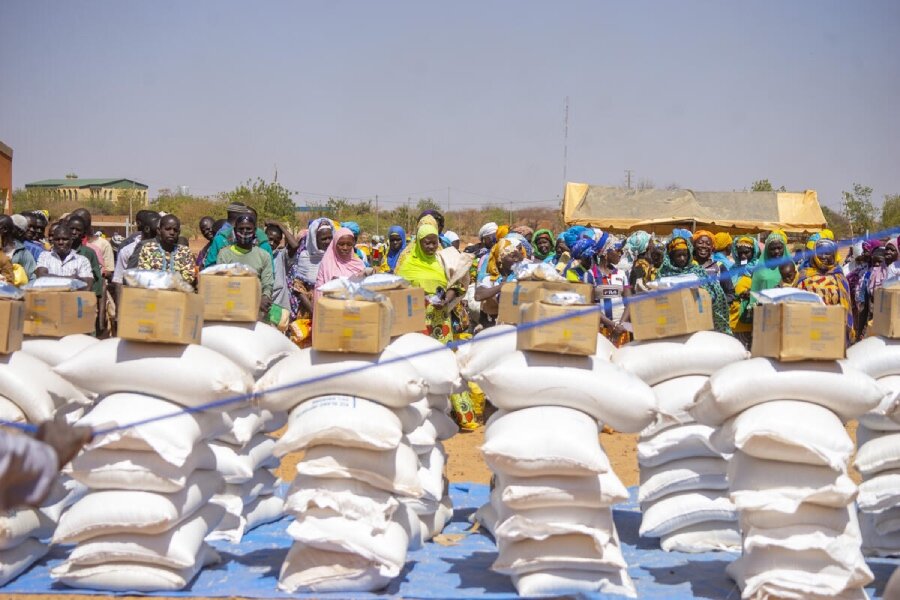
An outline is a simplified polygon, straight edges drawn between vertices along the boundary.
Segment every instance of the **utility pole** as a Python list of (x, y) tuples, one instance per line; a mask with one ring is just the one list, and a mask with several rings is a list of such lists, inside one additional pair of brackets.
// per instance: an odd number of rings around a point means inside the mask
[(411, 199), (409, 196), (407, 200), (406, 223), (406, 231), (410, 233), (410, 212), (411, 208), (410, 207)]
[(567, 150), (568, 128), (569, 106), (569, 97), (566, 95), (565, 100), (564, 132), (564, 145), (563, 168), (563, 185), (565, 186), (567, 182)]
[(376, 230), (376, 235), (379, 235), (379, 201), (377, 193), (375, 196), (375, 208)]
[(450, 201), (450, 186), (448, 186), (447, 189), (447, 207), (446, 211), (447, 213), (445, 217), (445, 228), (449, 229), (449, 225)]
[(508, 222), (510, 227), (511, 227), (513, 223), (512, 216), (512, 202), (509, 202), (508, 215)]
[(630, 189), (632, 188), (631, 182), (632, 178), (632, 173), (634, 172), (630, 169), (626, 169), (625, 171), (627, 180), (627, 188)]

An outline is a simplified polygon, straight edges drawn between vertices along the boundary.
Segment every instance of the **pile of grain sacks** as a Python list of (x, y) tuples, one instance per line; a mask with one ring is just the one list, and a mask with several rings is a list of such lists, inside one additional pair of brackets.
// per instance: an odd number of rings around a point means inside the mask
[[(36, 425), (46, 420), (63, 417), (70, 422), (79, 418), (90, 405), (90, 397), (50, 370), (52, 365), (23, 350), (0, 356), (0, 421)], [(47, 553), (49, 545), (45, 540), (51, 537), (63, 513), (86, 492), (86, 487), (62, 474), (40, 508), (23, 507), (0, 513), (0, 586), (16, 577)], [(36, 339), (48, 350), (62, 345), (62, 339)]]
[[(79, 422), (100, 432), (82, 454), (72, 461), (71, 476), (91, 489), (64, 514), (55, 532), (54, 543), (77, 543), (65, 562), (51, 570), (53, 579), (71, 587), (118, 591), (170, 591), (184, 588), (202, 567), (217, 560), (217, 555), (203, 540), (222, 519), (224, 509), (209, 500), (221, 491), (224, 482), (206, 442), (224, 433), (227, 426), (220, 409), (188, 413), (183, 410), (251, 393), (253, 381), (247, 372), (227, 357), (203, 346), (133, 342), (115, 338), (98, 342), (56, 366), (53, 370), (76, 386), (101, 396), (95, 408)], [(117, 426), (140, 422), (122, 430)]]
[(451, 515), (443, 469), (445, 455), (438, 441), (453, 434), (445, 420), (449, 394), (461, 388), (454, 352), (430, 337), (416, 332), (396, 337), (380, 354), (333, 353), (306, 349), (292, 354), (271, 368), (255, 385), (262, 407), (272, 411), (289, 411), (288, 427), (273, 449), (277, 456), (300, 450), (305, 451), (286, 499), (285, 510), (296, 518), (287, 531), (295, 541), (282, 566), (279, 589), (291, 593), (299, 591), (373, 591), (383, 588), (399, 575), (406, 562), (407, 551), (439, 531)]
[(880, 556), (900, 556), (900, 412), (897, 400), (900, 389), (900, 340), (871, 336), (847, 350), (847, 360), (849, 364), (875, 378), (888, 393), (876, 408), (860, 417), (857, 432), (857, 450), (855, 465), (862, 476), (857, 502), (862, 533), (864, 554)]
[[(276, 441), (267, 435), (286, 424), (287, 414), (283, 411), (271, 411), (252, 404), (242, 404), (223, 407), (227, 431), (208, 443), (215, 463), (215, 470), (221, 474), (225, 482), (223, 490), (211, 499), (225, 508), (225, 515), (215, 530), (207, 537), (207, 541), (226, 540), (235, 543), (239, 542), (245, 533), (263, 524), (277, 520), (283, 516), (284, 500), (278, 492), (280, 483), (270, 470), (278, 466), (279, 462), (272, 452)], [(257, 381), (276, 363), (299, 349), (274, 327), (258, 322), (206, 322), (202, 330), (201, 345), (217, 352), (230, 359)]]
[(723, 455), (710, 440), (715, 428), (694, 421), (685, 410), (692, 404), (696, 393), (716, 370), (729, 364), (746, 359), (749, 355), (739, 341), (730, 336), (712, 331), (701, 331), (690, 335), (634, 342), (616, 350), (611, 357), (613, 363), (636, 375), (652, 387), (656, 401), (657, 419), (642, 431), (637, 450), (640, 473), (639, 499), (642, 513), (640, 536), (659, 537), (662, 550), (697, 553), (711, 551), (737, 551), (740, 546), (737, 512), (728, 497), (726, 475), (728, 454)]
[(726, 569), (742, 589), (743, 598), (864, 598), (863, 588), (873, 577), (862, 556), (860, 531), (853, 502), (858, 489), (846, 472), (854, 446), (843, 425), (878, 406), (885, 392), (873, 378), (838, 361), (780, 362), (770, 358), (754, 358), (721, 368), (703, 385), (689, 411), (698, 422), (719, 428), (714, 437), (716, 448), (733, 454), (728, 471), (730, 497), (740, 513), (743, 555)]
[(459, 356), (462, 375), (480, 386), (499, 411), (488, 420), (482, 452), (495, 477), (489, 504), (479, 509), (478, 518), (496, 539), (499, 553), (492, 570), (511, 576), (520, 596), (537, 596), (603, 592), (636, 596), (612, 518), (612, 506), (628, 499), (627, 491), (613, 471), (599, 441), (599, 421), (625, 433), (642, 430), (653, 418), (654, 400), (652, 390), (641, 380), (609, 362), (612, 346), (602, 337), (594, 357), (517, 351), (514, 328), (499, 326), (481, 333)]

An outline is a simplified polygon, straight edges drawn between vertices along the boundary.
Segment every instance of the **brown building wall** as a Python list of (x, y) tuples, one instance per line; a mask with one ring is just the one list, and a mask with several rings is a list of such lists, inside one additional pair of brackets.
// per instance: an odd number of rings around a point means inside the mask
[(7, 200), (12, 191), (12, 149), (0, 142), (0, 208), (5, 207)]

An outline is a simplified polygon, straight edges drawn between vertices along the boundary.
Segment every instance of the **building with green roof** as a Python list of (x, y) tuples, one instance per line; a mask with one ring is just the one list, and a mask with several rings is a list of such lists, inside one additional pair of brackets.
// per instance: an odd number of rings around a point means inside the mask
[(64, 200), (84, 201), (95, 200), (107, 200), (115, 203), (131, 198), (133, 205), (138, 206), (146, 206), (148, 199), (148, 185), (126, 178), (82, 178), (70, 176), (62, 179), (49, 179), (28, 183), (24, 186), (27, 190), (46, 191)]

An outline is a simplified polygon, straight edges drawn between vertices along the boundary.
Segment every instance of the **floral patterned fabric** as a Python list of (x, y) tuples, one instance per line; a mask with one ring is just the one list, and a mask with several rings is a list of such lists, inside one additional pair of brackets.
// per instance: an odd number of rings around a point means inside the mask
[(138, 269), (173, 271), (179, 274), (187, 283), (194, 285), (196, 281), (195, 262), (194, 257), (189, 248), (183, 245), (177, 245), (172, 253), (165, 251), (157, 240), (151, 240), (142, 246), (138, 259)]

